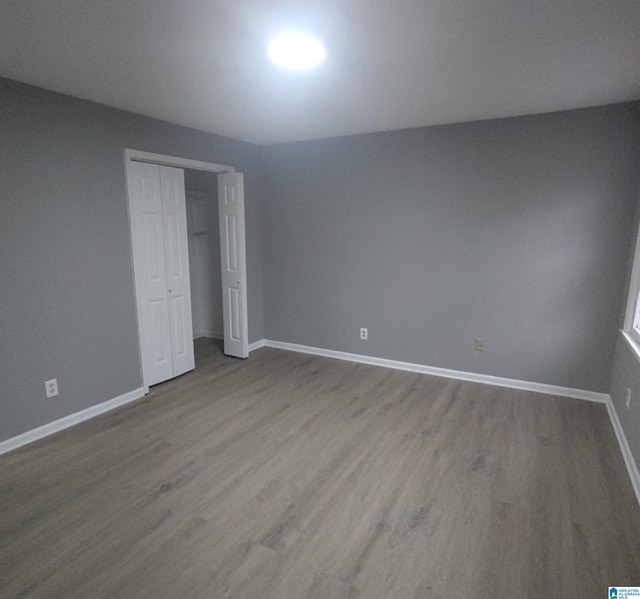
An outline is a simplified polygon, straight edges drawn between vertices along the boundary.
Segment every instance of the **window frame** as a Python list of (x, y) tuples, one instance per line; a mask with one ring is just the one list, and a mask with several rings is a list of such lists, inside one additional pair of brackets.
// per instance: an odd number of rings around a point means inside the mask
[(633, 262), (631, 274), (623, 330), (626, 340), (631, 343), (633, 348), (640, 359), (640, 231), (637, 230), (633, 258)]

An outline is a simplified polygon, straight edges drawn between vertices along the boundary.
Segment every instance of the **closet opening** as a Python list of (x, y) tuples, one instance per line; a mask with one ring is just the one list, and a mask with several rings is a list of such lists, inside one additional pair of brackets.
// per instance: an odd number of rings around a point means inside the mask
[(224, 339), (222, 293), (222, 287), (220, 261), (220, 245), (217, 186), (217, 177), (215, 173), (184, 168), (189, 260), (193, 338), (196, 345), (196, 359), (198, 355), (198, 345), (202, 351), (213, 341), (222, 350)]
[(124, 153), (126, 185), (130, 222), (132, 261), (135, 287), (141, 372), (144, 389), (195, 369), (194, 340), (219, 340), (226, 355), (241, 358), (248, 358), (248, 323), (243, 175), (229, 166), (126, 149)]

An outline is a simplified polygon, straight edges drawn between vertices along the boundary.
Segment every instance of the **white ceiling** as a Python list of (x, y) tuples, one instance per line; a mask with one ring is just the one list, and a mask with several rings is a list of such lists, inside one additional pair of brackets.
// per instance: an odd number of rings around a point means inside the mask
[[(640, 99), (640, 0), (319, 0), (315, 1), (257, 0), (0, 0), (0, 76), (28, 83), (187, 126), (256, 143), (270, 143), (536, 113)], [(272, 32), (295, 23), (324, 40), (329, 56), (323, 67), (308, 73), (280, 72), (266, 60), (266, 44)]]

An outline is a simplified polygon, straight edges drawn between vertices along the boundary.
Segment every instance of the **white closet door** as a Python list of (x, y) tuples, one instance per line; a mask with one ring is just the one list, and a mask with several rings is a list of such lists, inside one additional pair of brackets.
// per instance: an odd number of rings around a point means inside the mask
[(243, 177), (242, 173), (226, 173), (218, 175), (218, 198), (220, 237), (221, 275), (223, 304), (224, 354), (242, 358), (248, 357), (247, 296), (245, 242), (244, 200)]
[(189, 262), (184, 179), (183, 169), (161, 166), (160, 171), (164, 223), (165, 249), (172, 363), (173, 363), (173, 377), (195, 369), (194, 353), (189, 270)]
[(160, 166), (137, 162), (130, 162), (128, 174), (128, 186), (132, 235), (132, 240), (138, 311), (141, 330), (141, 350), (144, 385), (150, 386), (173, 377), (173, 367), (166, 270), (164, 226), (163, 222)]

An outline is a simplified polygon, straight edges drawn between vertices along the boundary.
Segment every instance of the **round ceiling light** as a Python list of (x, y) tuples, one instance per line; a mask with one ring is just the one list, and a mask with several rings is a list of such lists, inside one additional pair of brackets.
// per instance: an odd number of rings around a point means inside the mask
[(278, 66), (284, 69), (291, 70), (307, 70), (315, 67), (322, 63), (326, 55), (326, 51), (321, 42), (314, 37), (300, 32), (286, 32), (278, 35), (271, 40), (268, 47), (268, 55), (271, 61)]

